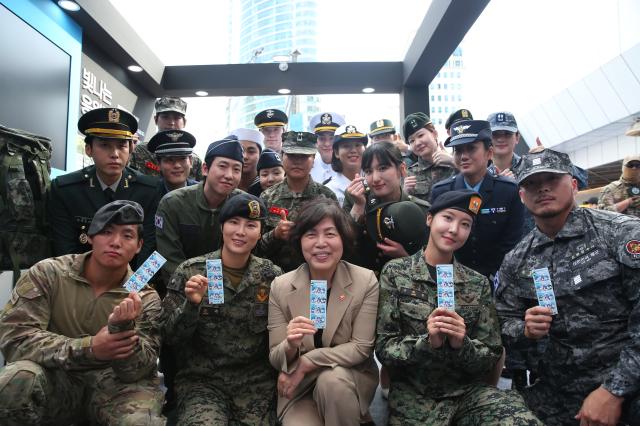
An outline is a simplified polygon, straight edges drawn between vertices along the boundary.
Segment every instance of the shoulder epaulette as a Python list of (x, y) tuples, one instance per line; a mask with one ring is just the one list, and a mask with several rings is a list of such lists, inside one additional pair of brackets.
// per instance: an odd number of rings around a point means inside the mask
[(123, 176), (130, 180), (130, 181), (138, 183), (144, 185), (153, 187), (154, 189), (157, 187), (159, 178), (156, 176), (149, 176), (142, 173), (129, 167), (125, 167), (123, 171)]
[(93, 170), (91, 170), (93, 166), (90, 166), (64, 175), (58, 176), (55, 180), (56, 184), (60, 187), (79, 183), (88, 180), (93, 174)]

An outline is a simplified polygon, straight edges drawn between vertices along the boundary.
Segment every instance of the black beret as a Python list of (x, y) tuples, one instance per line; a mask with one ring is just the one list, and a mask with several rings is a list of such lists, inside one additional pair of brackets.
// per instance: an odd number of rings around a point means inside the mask
[(429, 213), (433, 215), (444, 209), (455, 209), (469, 214), (473, 219), (478, 213), (482, 204), (482, 197), (475, 191), (468, 189), (446, 191), (436, 198), (430, 208)]
[(257, 114), (254, 119), (254, 124), (259, 128), (267, 127), (272, 126), (279, 126), (284, 127), (288, 122), (288, 118), (286, 114), (282, 111), (277, 109), (267, 109)]
[(142, 224), (144, 219), (144, 212), (141, 206), (136, 201), (122, 200), (116, 200), (103, 206), (96, 212), (88, 229), (87, 236), (93, 236), (101, 232), (107, 225), (112, 224), (122, 225), (127, 224)]
[(204, 157), (205, 164), (210, 165), (214, 157), (225, 157), (242, 162), (243, 164), (243, 148), (237, 137), (233, 135), (230, 135), (223, 139), (210, 144)]
[(414, 133), (420, 129), (431, 123), (429, 116), (422, 112), (416, 112), (408, 115), (405, 119), (403, 126), (403, 135), (405, 140), (408, 141), (409, 137)]
[(237, 216), (248, 219), (255, 220), (264, 220), (266, 217), (266, 207), (263, 201), (259, 198), (253, 195), (245, 193), (241, 193), (228, 199), (224, 204), (219, 213), (219, 222), (221, 225), (229, 219)]
[(490, 142), (492, 141), (492, 132), (489, 122), (484, 120), (462, 120), (455, 123), (451, 128), (450, 137), (446, 140), (444, 146), (449, 147), (476, 142), (477, 141)]
[(123, 110), (116, 108), (97, 108), (89, 111), (81, 116), (78, 122), (78, 130), (86, 136), (93, 136), (108, 139), (120, 139), (131, 140), (138, 128), (137, 120), (133, 115)]
[(159, 157), (168, 156), (186, 156), (191, 155), (196, 142), (195, 136), (183, 130), (167, 130), (165, 131), (161, 131), (154, 135), (148, 143), (148, 150)]
[(282, 167), (282, 161), (278, 153), (268, 148), (266, 148), (261, 154), (258, 161), (257, 166), (257, 170), (258, 172), (262, 169), (277, 167)]
[(473, 117), (470, 111), (466, 109), (461, 109), (452, 113), (448, 118), (445, 123), (445, 130), (449, 130), (452, 125), (458, 121), (463, 120), (473, 120)]
[(383, 203), (368, 211), (366, 219), (366, 225), (368, 234), (374, 242), (383, 242), (385, 238), (400, 243), (409, 254), (413, 254), (423, 247), (426, 243), (428, 239), (428, 229), (426, 223), (426, 216), (422, 209), (415, 203), (410, 201), (395, 202)]

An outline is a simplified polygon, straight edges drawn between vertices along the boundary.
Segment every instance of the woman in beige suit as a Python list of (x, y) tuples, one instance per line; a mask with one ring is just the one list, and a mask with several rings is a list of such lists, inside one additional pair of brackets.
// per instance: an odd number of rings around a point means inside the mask
[[(354, 237), (350, 219), (334, 200), (306, 203), (299, 215), (291, 235), (290, 243), (302, 253), (306, 262), (295, 270), (278, 277), (272, 283), (269, 305), (268, 322), (270, 349), (270, 362), (280, 373), (278, 380), (278, 416), (285, 425), (357, 425), (368, 420), (368, 409), (378, 383), (378, 370), (373, 358), (378, 295), (378, 284), (373, 272), (341, 260), (344, 251), (351, 247)], [(326, 329), (316, 329), (310, 318), (310, 280), (327, 280)]]

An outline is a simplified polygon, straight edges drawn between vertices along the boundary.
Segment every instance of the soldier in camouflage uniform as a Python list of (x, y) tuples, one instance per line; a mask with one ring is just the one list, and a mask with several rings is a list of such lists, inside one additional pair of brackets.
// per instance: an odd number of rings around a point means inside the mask
[(632, 155), (624, 158), (622, 168), (622, 175), (619, 179), (608, 184), (602, 191), (599, 197), (597, 208), (626, 214), (638, 217), (640, 217), (640, 155)]
[(270, 259), (286, 272), (295, 269), (305, 261), (288, 243), (289, 232), (294, 223), (300, 207), (307, 201), (318, 198), (324, 197), (337, 200), (335, 194), (328, 188), (314, 181), (310, 175), (316, 151), (316, 135), (311, 133), (290, 131), (283, 135), (283, 157), (282, 164), (285, 170), (286, 176), (285, 180), (265, 190), (261, 195), (268, 209), (268, 216), (266, 220), (265, 232), (260, 243), (260, 252), (265, 257)]
[(408, 167), (407, 174), (403, 184), (406, 192), (425, 201), (431, 201), (431, 188), (436, 183), (454, 175), (456, 171), (453, 164), (453, 157), (440, 147), (438, 141), (438, 134), (430, 119), (426, 114), (419, 112), (410, 114), (406, 118), (403, 126), (404, 136), (412, 148), (413, 153), (417, 155), (418, 159), (415, 163)]
[[(376, 354), (383, 366), (390, 369), (391, 385), (389, 396), (390, 425), (543, 425), (526, 407), (521, 397), (514, 391), (501, 391), (485, 382), (501, 356), (502, 350), (498, 320), (491, 296), (490, 284), (485, 277), (457, 262), (452, 254), (466, 241), (481, 204), (481, 197), (473, 191), (464, 189), (447, 192), (434, 201), (427, 219), (430, 230), (430, 237), (425, 250), (408, 257), (392, 260), (385, 266), (380, 277), (380, 294), (377, 325)], [(453, 272), (455, 307), (451, 309), (439, 307), (440, 289), (436, 284), (436, 264), (452, 264)]]
[[(176, 392), (178, 396), (178, 423), (182, 425), (259, 425), (272, 424), (275, 419), (275, 402), (276, 372), (268, 362), (267, 316), (271, 281), (283, 271), (270, 261), (253, 256), (251, 252), (260, 238), (261, 222), (266, 216), (265, 206), (256, 196), (241, 194), (229, 200), (221, 210), (219, 219), (222, 227), (223, 245), (221, 250), (187, 260), (179, 266), (170, 281), (168, 294), (163, 301), (161, 318), (163, 338), (174, 346), (179, 369), (176, 378)], [(210, 259), (222, 259), (224, 302), (220, 304), (210, 304), (207, 295), (206, 261)]]
[[(528, 406), (549, 426), (568, 425), (612, 425), (625, 420), (634, 425), (640, 424), (640, 403), (637, 396), (640, 385), (640, 275), (640, 220), (631, 216), (576, 207), (574, 198), (578, 185), (571, 175), (574, 170), (567, 154), (545, 149), (537, 153), (525, 155), (517, 170), (517, 176), (523, 201), (534, 217), (537, 226), (505, 257), (498, 276), (499, 285), (496, 292), (497, 308), (502, 328), (502, 335), (507, 351), (528, 349), (542, 338), (549, 340), (540, 365), (538, 382), (522, 391)], [(553, 316), (550, 308), (539, 306), (531, 270), (548, 267), (558, 312)]]
[(74, 254), (43, 260), (32, 267), (17, 283), (10, 301), (0, 315), (0, 347), (9, 364), (0, 370), (0, 424), (9, 425), (67, 424), (90, 420), (92, 424), (119, 425), (164, 425), (166, 420), (161, 416), (162, 394), (156, 374), (156, 364), (160, 337), (157, 322), (160, 312), (160, 301), (156, 292), (146, 285), (137, 293), (128, 293), (122, 286), (133, 273), (127, 264), (141, 248), (141, 227), (143, 211), (139, 204), (129, 201), (115, 201), (101, 208), (94, 217), (88, 232), (94, 250), (80, 255)]
[[(157, 100), (155, 104), (155, 110), (154, 121), (159, 131), (172, 130), (182, 130), (186, 125), (186, 114), (187, 104), (183, 99), (172, 97), (164, 97)], [(153, 176), (160, 176), (161, 171), (156, 157), (153, 153), (149, 151), (147, 143), (137, 143), (128, 164), (132, 168), (146, 175)], [(191, 154), (192, 164), (191, 172), (189, 177), (197, 181), (203, 181), (202, 166), (202, 160), (194, 153)]]

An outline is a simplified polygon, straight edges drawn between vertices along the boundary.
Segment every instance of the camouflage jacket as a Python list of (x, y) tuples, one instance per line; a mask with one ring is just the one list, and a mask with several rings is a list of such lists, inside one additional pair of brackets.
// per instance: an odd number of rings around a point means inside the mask
[(303, 261), (302, 257), (294, 251), (289, 242), (275, 238), (273, 231), (277, 226), (281, 218), (279, 214), (270, 212), (272, 208), (283, 208), (287, 210), (287, 219), (295, 222), (296, 218), (301, 206), (307, 201), (321, 197), (329, 198), (337, 202), (336, 196), (332, 190), (310, 179), (308, 184), (302, 193), (294, 193), (289, 188), (287, 179), (262, 192), (261, 197), (264, 201), (268, 212), (268, 216), (265, 222), (265, 229), (259, 245), (259, 253), (268, 258), (281, 267), (286, 272), (296, 269)]
[[(160, 176), (160, 168), (156, 156), (148, 150), (147, 143), (138, 143), (132, 153), (131, 153), (128, 166), (146, 175), (157, 177)], [(202, 168), (202, 161), (197, 154), (192, 153), (192, 167), (189, 178), (199, 181), (203, 181)]]
[[(221, 247), (222, 240), (221, 229), (218, 220), (219, 213), (224, 203), (213, 209), (209, 207), (204, 194), (204, 182), (171, 191), (160, 201), (155, 217), (157, 251), (168, 260), (162, 268), (162, 276), (168, 280), (179, 264), (188, 259), (214, 251)], [(229, 196), (229, 198), (243, 192), (239, 190), (233, 190)]]
[[(121, 287), (114, 288), (95, 298), (91, 285), (83, 276), (85, 262), (90, 253), (74, 254), (42, 260), (21, 277), (13, 291), (11, 299), (0, 314), (0, 347), (8, 362), (23, 360), (32, 361), (47, 369), (80, 370), (102, 369), (111, 367), (116, 375), (124, 382), (134, 382), (144, 377), (155, 375), (160, 342), (158, 323), (160, 312), (160, 300), (156, 292), (147, 286), (139, 293), (143, 303), (141, 316), (134, 322), (117, 328), (113, 331), (121, 331), (134, 328), (139, 339), (134, 354), (127, 359), (114, 361), (98, 361), (90, 351), (90, 338), (106, 325), (114, 307), (127, 297), (128, 291)], [(123, 280), (123, 285), (132, 273), (130, 268)]]
[[(628, 198), (634, 196), (631, 192), (631, 188), (640, 188), (640, 186), (633, 184), (622, 178), (612, 182), (605, 187), (600, 194), (597, 207), (599, 209), (616, 212), (615, 204)], [(630, 206), (624, 211), (620, 213), (640, 217), (640, 202), (632, 202)]]
[(191, 376), (212, 375), (242, 375), (248, 365), (264, 365), (265, 374), (275, 373), (268, 361), (268, 344), (267, 319), (270, 288), (272, 280), (277, 276), (282, 274), (282, 270), (270, 261), (252, 255), (240, 284), (235, 288), (224, 276), (224, 305), (209, 305), (206, 293), (200, 305), (196, 305), (188, 301), (184, 292), (184, 287), (189, 278), (198, 274), (206, 276), (206, 259), (220, 259), (220, 250), (184, 261), (175, 271), (168, 286), (168, 295), (164, 298), (161, 317), (162, 333), (165, 342), (173, 345), (181, 372)]
[(499, 325), (492, 299), (490, 285), (485, 277), (454, 260), (455, 310), (465, 320), (466, 334), (462, 348), (454, 350), (445, 342), (441, 348), (432, 349), (429, 342), (426, 322), (428, 317), (437, 306), (437, 287), (423, 256), (424, 252), (420, 251), (411, 256), (393, 260), (386, 264), (380, 276), (380, 293), (377, 324), (376, 355), (382, 364), (390, 368), (393, 380), (401, 382), (421, 394), (431, 398), (441, 398), (461, 395), (482, 381), (494, 367), (502, 353)]
[(438, 182), (454, 175), (455, 175), (456, 171), (453, 167), (447, 166), (440, 166), (425, 162), (421, 157), (417, 161), (408, 168), (408, 176), (416, 176), (416, 185), (413, 191), (409, 192), (411, 194), (416, 197), (425, 201), (430, 202), (431, 198), (431, 190), (433, 185)]
[(551, 239), (535, 228), (505, 257), (498, 276), (499, 285), (496, 293), (497, 307), (502, 328), (502, 335), (507, 351), (520, 348), (525, 349), (536, 343), (524, 336), (524, 317), (526, 309), (538, 305), (535, 289), (531, 276), (532, 270), (545, 267), (549, 269), (558, 310), (552, 321), (547, 349), (542, 360), (542, 370), (548, 375), (541, 378), (571, 391), (572, 383), (562, 381), (556, 378), (570, 375), (590, 376), (594, 386), (601, 384), (615, 395), (627, 395), (640, 389), (640, 371), (637, 367), (640, 362), (640, 226), (640, 220), (626, 215), (576, 207), (570, 214), (564, 226), (555, 238)]

